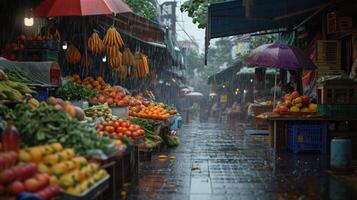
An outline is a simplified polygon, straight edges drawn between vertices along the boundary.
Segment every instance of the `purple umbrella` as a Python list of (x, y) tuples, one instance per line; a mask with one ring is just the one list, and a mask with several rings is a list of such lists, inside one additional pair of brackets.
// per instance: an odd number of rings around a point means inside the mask
[(308, 56), (300, 49), (294, 46), (282, 44), (265, 44), (258, 47), (251, 52), (245, 59), (245, 64), (249, 66), (256, 67), (263, 67), (280, 68), (290, 70), (303, 70), (301, 69), (310, 70), (316, 70), (317, 68)]

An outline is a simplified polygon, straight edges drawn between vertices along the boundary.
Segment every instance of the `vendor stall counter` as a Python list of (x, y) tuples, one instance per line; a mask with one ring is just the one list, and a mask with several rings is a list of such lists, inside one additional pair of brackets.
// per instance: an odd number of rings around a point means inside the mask
[(357, 157), (357, 117), (322, 117), (311, 115), (306, 116), (280, 116), (268, 117), (271, 143), (271, 146), (276, 150), (283, 150), (287, 148), (287, 129), (288, 125), (299, 124), (327, 124), (328, 127), (327, 132), (327, 152), (329, 152), (330, 142), (333, 137), (347, 137), (351, 138), (352, 142), (353, 149), (353, 155)]

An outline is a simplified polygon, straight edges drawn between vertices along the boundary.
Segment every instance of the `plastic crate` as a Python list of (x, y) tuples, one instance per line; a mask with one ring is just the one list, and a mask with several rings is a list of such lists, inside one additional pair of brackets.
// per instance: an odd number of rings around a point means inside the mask
[(288, 149), (291, 151), (295, 153), (304, 152), (319, 152), (325, 155), (326, 151), (327, 126), (326, 124), (318, 125), (303, 125), (297, 124), (299, 125), (289, 125), (288, 128), (287, 137)]
[(32, 95), (33, 97), (34, 98), (41, 102), (42, 101), (46, 101), (48, 99), (49, 95), (49, 93), (48, 88), (44, 87), (38, 87), (35, 89), (37, 93), (35, 93)]
[(318, 104), (317, 110), (318, 110), (317, 112), (319, 116), (338, 117), (357, 117), (357, 105), (351, 104)]

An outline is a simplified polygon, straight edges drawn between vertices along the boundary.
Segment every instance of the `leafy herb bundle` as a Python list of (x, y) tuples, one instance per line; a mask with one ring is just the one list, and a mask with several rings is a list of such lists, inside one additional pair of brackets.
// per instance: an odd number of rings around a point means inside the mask
[(57, 90), (55, 94), (56, 97), (61, 98), (65, 100), (87, 100), (95, 96), (96, 95), (96, 91), (88, 88), (84, 86), (71, 82), (69, 82)]

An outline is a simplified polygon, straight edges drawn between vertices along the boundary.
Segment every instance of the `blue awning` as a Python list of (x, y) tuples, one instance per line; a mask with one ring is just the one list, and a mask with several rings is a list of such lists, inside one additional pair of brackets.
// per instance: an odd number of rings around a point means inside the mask
[(229, 1), (221, 3), (211, 4), (208, 10), (208, 16), (207, 39), (229, 36), (255, 32), (289, 27), (297, 25), (314, 12), (328, 5), (329, 0), (237, 0), (233, 1)]

